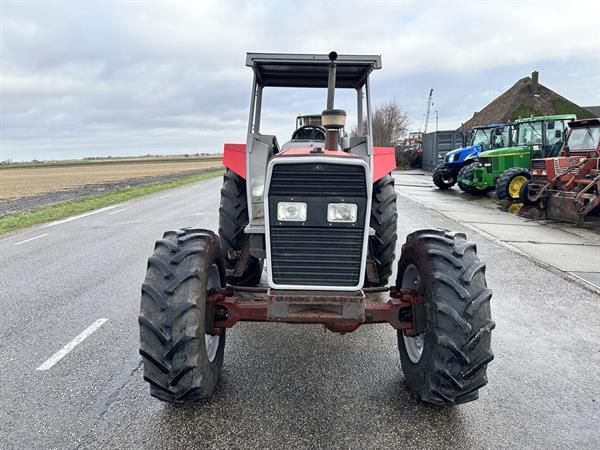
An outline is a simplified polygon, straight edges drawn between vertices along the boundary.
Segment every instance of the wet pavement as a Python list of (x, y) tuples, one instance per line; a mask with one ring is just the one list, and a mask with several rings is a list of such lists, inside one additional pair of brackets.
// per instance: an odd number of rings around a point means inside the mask
[[(185, 406), (171, 406), (150, 397), (139, 366), (137, 319), (140, 287), (153, 243), (165, 230), (188, 225), (217, 229), (220, 179), (213, 179), (133, 201), (113, 209), (44, 228), (39, 227), (0, 239), (0, 294), (4, 312), (0, 317), (0, 448), (420, 448), (600, 448), (600, 394), (600, 296), (502, 242), (463, 219), (474, 212), (463, 199), (442, 196), (440, 212), (405, 197), (402, 177), (398, 182), (398, 254), (407, 234), (416, 229), (437, 227), (466, 232), (477, 245), (480, 257), (487, 262), (487, 282), (493, 290), (492, 313), (497, 325), (491, 341), (495, 357), (488, 370), (489, 385), (482, 389), (478, 401), (454, 407), (436, 407), (415, 402), (405, 392), (394, 329), (386, 325), (365, 326), (343, 336), (324, 331), (321, 326), (243, 323), (228, 331), (222, 378), (212, 399)], [(36, 370), (40, 365), (100, 317), (108, 321), (48, 371)], [(515, 229), (539, 227), (531, 223)]]
[(515, 251), (531, 257), (535, 261), (547, 267), (556, 269), (566, 277), (573, 277), (595, 291), (600, 293), (600, 216), (589, 216), (583, 226), (546, 219), (544, 210), (539, 207), (494, 200), (491, 194), (481, 197), (466, 194), (456, 187), (443, 191), (436, 188), (433, 184), (430, 173), (418, 170), (400, 171), (395, 173), (396, 187), (400, 194), (463, 224), (469, 228), (483, 234)]

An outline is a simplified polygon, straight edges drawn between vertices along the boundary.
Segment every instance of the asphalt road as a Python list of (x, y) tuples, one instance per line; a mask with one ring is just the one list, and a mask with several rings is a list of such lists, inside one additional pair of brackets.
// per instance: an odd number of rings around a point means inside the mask
[[(367, 326), (344, 336), (328, 333), (320, 326), (241, 324), (229, 331), (222, 379), (211, 400), (181, 407), (164, 404), (150, 397), (142, 375), (137, 349), (139, 294), (147, 257), (164, 230), (190, 225), (217, 229), (220, 179), (214, 179), (155, 195), (50, 226), (36, 228), (0, 240), (0, 448), (141, 448), (259, 448), (380, 448), (417, 447), (430, 448), (553, 447), (600, 448), (600, 299), (597, 295), (468, 230), (487, 266), (488, 283), (493, 289), (492, 309), (497, 326), (493, 336), (495, 358), (488, 370), (489, 383), (475, 403), (445, 408), (422, 405), (410, 399), (404, 389), (395, 333), (388, 325)], [(416, 228), (438, 227), (466, 231), (462, 225), (399, 196), (399, 249), (407, 234)], [(89, 336), (48, 369), (47, 360), (86, 329)]]

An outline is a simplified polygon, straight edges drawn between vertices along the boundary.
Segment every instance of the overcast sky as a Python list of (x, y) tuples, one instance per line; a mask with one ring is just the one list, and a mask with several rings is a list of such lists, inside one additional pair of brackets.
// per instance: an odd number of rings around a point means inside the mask
[[(520, 78), (538, 69), (541, 83), (582, 106), (600, 105), (600, 3), (499, 1), (495, 2), (362, 2), (354, 1), (172, 2), (68, 1), (10, 2), (0, 0), (0, 160), (58, 159), (105, 155), (134, 155), (152, 153), (221, 152), (223, 142), (245, 142), (252, 73), (245, 65), (245, 52), (361, 53), (382, 55), (383, 69), (372, 76), (375, 105), (393, 98), (408, 112), (414, 130), (422, 126), (429, 89), (434, 87), (434, 107), (439, 113), (439, 129), (456, 128)], [(281, 143), (288, 140), (297, 114), (321, 112), (326, 98), (321, 91), (271, 89), (267, 91), (261, 131), (277, 134)], [(342, 94), (340, 107), (350, 100)], [(435, 128), (435, 112), (429, 128)]]

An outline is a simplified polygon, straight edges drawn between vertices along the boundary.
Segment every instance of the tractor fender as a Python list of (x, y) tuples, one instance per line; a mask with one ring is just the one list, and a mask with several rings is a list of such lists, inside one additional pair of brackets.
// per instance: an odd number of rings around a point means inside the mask
[(373, 182), (375, 182), (394, 170), (397, 166), (395, 156), (395, 151), (394, 147), (374, 147), (373, 158)]
[[(242, 178), (246, 179), (246, 144), (241, 144), (225, 143), (224, 147), (223, 164)], [(377, 181), (392, 171), (396, 168), (395, 151), (394, 147), (374, 147), (373, 170), (373, 182)]]
[(246, 144), (224, 143), (223, 163), (225, 166), (244, 179), (246, 178)]

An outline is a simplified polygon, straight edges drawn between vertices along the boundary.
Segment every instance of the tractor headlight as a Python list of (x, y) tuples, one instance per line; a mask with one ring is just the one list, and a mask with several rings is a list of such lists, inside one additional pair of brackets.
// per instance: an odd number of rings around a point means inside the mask
[(277, 217), (279, 221), (306, 221), (307, 215), (307, 204), (303, 202), (278, 202), (277, 207)]
[(327, 218), (329, 222), (336, 222), (353, 223), (357, 221), (358, 204), (350, 203), (329, 203), (327, 210)]

